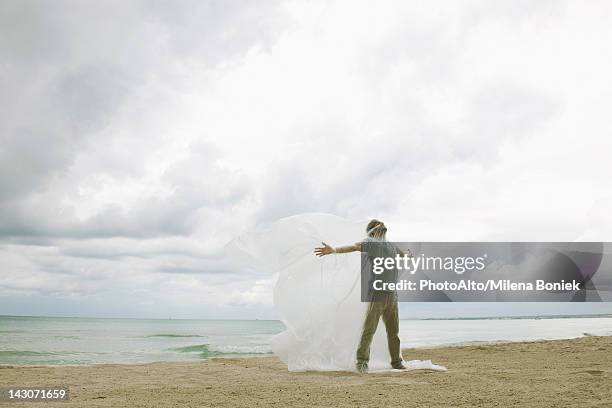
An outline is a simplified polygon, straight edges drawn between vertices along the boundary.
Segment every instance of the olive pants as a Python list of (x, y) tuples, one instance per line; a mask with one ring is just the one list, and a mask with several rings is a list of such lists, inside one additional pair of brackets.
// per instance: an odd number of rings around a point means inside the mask
[(370, 355), (370, 347), (381, 316), (386, 328), (388, 346), (392, 364), (401, 362), (402, 358), (400, 353), (399, 324), (397, 295), (393, 293), (388, 294), (378, 294), (376, 300), (368, 303), (368, 307), (363, 327), (360, 341), (356, 355), (358, 363), (368, 363)]

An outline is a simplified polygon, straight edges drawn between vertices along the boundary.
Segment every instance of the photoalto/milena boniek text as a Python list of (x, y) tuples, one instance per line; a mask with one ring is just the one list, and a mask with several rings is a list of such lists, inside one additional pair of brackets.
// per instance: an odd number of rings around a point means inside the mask
[(602, 242), (555, 242), (551, 243), (535, 242), (378, 242), (368, 244), (361, 254), (361, 301), (372, 301), (378, 293), (396, 293), (399, 301), (410, 302), (593, 302), (612, 301), (612, 243)]

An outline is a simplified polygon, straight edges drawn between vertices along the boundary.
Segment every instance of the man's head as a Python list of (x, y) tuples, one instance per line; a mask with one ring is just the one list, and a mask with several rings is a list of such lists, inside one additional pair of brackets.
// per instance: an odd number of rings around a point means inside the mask
[(373, 238), (384, 239), (386, 236), (387, 229), (385, 225), (382, 221), (376, 219), (372, 219), (368, 224), (366, 228), (366, 232), (368, 236)]

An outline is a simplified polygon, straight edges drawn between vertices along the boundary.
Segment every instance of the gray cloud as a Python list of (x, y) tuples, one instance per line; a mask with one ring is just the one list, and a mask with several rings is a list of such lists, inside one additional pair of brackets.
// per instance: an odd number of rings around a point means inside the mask
[[(442, 2), (424, 7), (412, 2), (383, 2), (374, 9), (366, 2), (309, 3), (187, 0), (87, 3), (76, 1), (5, 1), (0, 4), (0, 224), (1, 296), (96, 297), (102, 292), (123, 300), (159, 298), (201, 310), (199, 301), (235, 304), (263, 298), (271, 283), (223, 259), (222, 246), (233, 237), (255, 225), (302, 212), (329, 212), (357, 219), (373, 216), (385, 218), (396, 232), (422, 238), (573, 239), (590, 230), (592, 240), (606, 235), (606, 174), (610, 173), (605, 123), (596, 116), (606, 104), (608, 55), (597, 44), (570, 44), (569, 38), (605, 38), (610, 28), (594, 16), (606, 14), (583, 6), (584, 19), (569, 23), (566, 3), (553, 1), (488, 2)], [(588, 78), (572, 62), (572, 54), (593, 61)]]
[[(57, 216), (59, 203), (38, 200), (35, 196), (50, 188), (51, 181), (67, 172), (84, 149), (96, 149), (95, 144), (106, 145), (114, 135), (100, 135), (101, 131), (117, 122), (125, 103), (132, 100), (153, 76), (172, 81), (174, 65), (195, 60), (210, 67), (244, 53), (254, 46), (269, 46), (282, 27), (278, 5), (271, 2), (257, 9), (248, 2), (237, 2), (230, 5), (220, 2), (108, 2), (99, 7), (74, 1), (56, 2), (3, 2), (0, 24), (0, 58), (3, 63), (0, 80), (3, 85), (3, 105), (10, 107), (1, 116), (2, 149), (0, 153), (0, 208), (1, 234), (7, 236), (40, 235), (69, 236), (140, 236), (190, 233), (195, 210), (221, 200), (232, 202), (240, 193), (230, 185), (224, 191), (199, 191), (183, 186), (168, 200), (146, 199), (134, 210), (126, 211), (112, 204), (106, 206), (97, 214), (84, 221), (65, 215)], [(221, 177), (200, 169), (202, 177)], [(181, 222), (176, 216), (186, 216)]]

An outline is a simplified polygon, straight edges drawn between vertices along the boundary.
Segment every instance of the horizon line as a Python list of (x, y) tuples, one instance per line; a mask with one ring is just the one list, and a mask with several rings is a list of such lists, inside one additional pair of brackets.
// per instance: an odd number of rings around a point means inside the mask
[[(111, 317), (89, 316), (69, 316), (47, 315), (8, 315), (0, 314), (0, 318), (48, 318), (71, 319), (90, 319), (113, 320), (186, 320), (223, 321), (275, 321), (282, 322), (281, 319), (254, 318), (250, 319), (222, 318), (178, 318), (170, 317), (166, 318), (156, 317)], [(557, 318), (587, 318), (591, 317), (595, 318), (612, 317), (612, 313), (594, 313), (590, 314), (552, 314), (516, 315), (481, 316), (451, 317), (428, 317), (400, 319), (401, 320), (488, 320), (517, 319), (546, 318), (550, 319)]]

